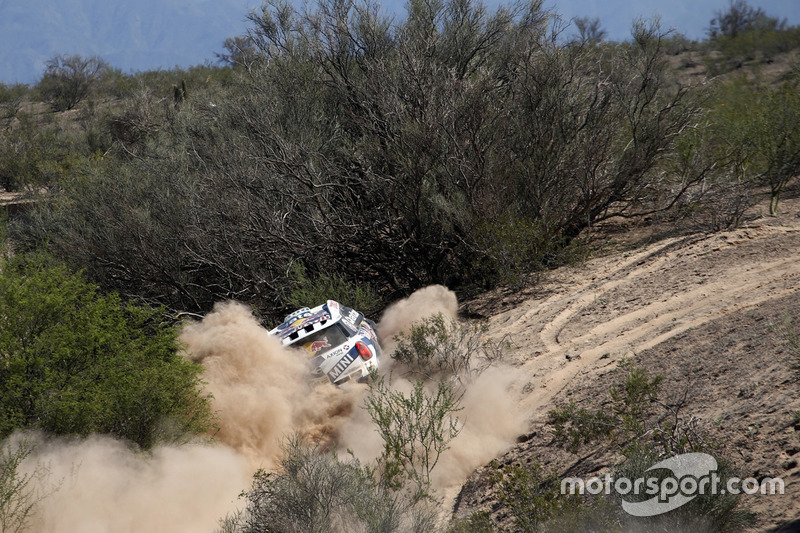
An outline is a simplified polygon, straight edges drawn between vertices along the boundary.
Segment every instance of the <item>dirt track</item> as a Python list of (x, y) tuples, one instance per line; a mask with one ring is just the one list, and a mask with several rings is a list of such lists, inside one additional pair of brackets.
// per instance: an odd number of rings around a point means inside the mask
[[(564, 469), (572, 466), (564, 451), (556, 451), (544, 419), (549, 410), (568, 398), (591, 408), (606, 400), (608, 388), (619, 376), (614, 371), (622, 358), (634, 358), (637, 363), (665, 376), (665, 391), (674, 393), (687, 379), (693, 382), (692, 412), (702, 419), (713, 436), (730, 445), (745, 470), (754, 475), (780, 475), (786, 477), (786, 496), (756, 501), (751, 507), (759, 514), (759, 528), (766, 529), (800, 515), (800, 470), (797, 465), (800, 436), (787, 417), (800, 409), (800, 393), (788, 365), (785, 339), (773, 327), (787, 317), (796, 317), (800, 311), (800, 245), (800, 202), (786, 202), (782, 217), (757, 219), (739, 230), (715, 234), (675, 237), (642, 247), (615, 252), (578, 267), (561, 269), (533, 291), (533, 297), (490, 318), (492, 334), (508, 337), (516, 348), (513, 357), (521, 376), (522, 408), (530, 413), (533, 438), (511, 450), (501, 461), (535, 460)], [(490, 489), (483, 488), (484, 494), (463, 495), (460, 511), (491, 501)], [(587, 469), (609, 467), (605, 457)]]
[(492, 318), (492, 331), (499, 336), (508, 335), (516, 347), (516, 357), (531, 380), (525, 398), (526, 406), (535, 418), (548, 410), (554, 397), (578, 375), (594, 372), (613, 364), (622, 357), (649, 349), (671, 337), (731, 313), (762, 305), (774, 299), (800, 292), (800, 223), (793, 226), (757, 226), (715, 235), (672, 238), (640, 250), (592, 261), (583, 268), (562, 273), (549, 282), (553, 295), (543, 300), (532, 300)]

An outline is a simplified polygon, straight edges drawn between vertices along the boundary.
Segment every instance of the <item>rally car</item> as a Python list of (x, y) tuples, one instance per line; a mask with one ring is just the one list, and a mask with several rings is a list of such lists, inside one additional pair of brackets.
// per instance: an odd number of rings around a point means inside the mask
[(282, 324), (273, 329), (269, 333), (280, 338), (283, 345), (300, 348), (309, 358), (312, 376), (321, 377), (326, 376), (333, 384), (340, 384), (351, 379), (364, 380), (369, 376), (371, 370), (378, 368), (381, 352), (375, 324), (360, 313), (333, 300), (328, 300), (325, 304), (312, 308), (302, 308), (287, 316)]

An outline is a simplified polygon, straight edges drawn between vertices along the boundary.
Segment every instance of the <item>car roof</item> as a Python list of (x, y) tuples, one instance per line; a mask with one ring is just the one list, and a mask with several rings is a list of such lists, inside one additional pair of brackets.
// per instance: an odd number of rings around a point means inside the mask
[[(329, 300), (324, 304), (313, 308), (304, 307), (288, 315), (281, 324), (268, 333), (279, 337), (284, 344), (292, 344), (306, 337), (343, 319), (343, 312), (350, 314), (353, 310), (342, 306), (337, 301)], [(348, 326), (352, 325), (348, 322)]]

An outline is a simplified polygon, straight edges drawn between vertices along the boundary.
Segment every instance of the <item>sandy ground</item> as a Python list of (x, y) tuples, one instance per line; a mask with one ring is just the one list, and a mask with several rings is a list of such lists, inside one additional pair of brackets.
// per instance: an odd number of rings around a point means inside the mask
[[(544, 420), (549, 410), (569, 399), (590, 408), (607, 399), (609, 386), (621, 377), (616, 365), (623, 357), (665, 377), (663, 389), (667, 395), (689, 390), (689, 408), (702, 428), (725, 445), (742, 469), (755, 476), (781, 475), (786, 481), (786, 495), (759, 498), (749, 506), (758, 513), (759, 527), (765, 530), (800, 516), (800, 436), (798, 383), (791, 372), (788, 344), (778, 325), (793, 316), (800, 330), (800, 201), (784, 201), (782, 216), (756, 218), (735, 231), (674, 237), (643, 246), (619, 250), (576, 267), (558, 269), (524, 299), (490, 318), (492, 334), (507, 337), (515, 347), (513, 357), (520, 374), (521, 408), (530, 414), (531, 432), (501, 461), (536, 461), (563, 470), (599, 471), (609, 466), (610, 457), (575, 456), (556, 449)], [(478, 471), (466, 486), (455, 508), (460, 516), (471, 510), (491, 508), (491, 488), (480, 482), (482, 471)]]

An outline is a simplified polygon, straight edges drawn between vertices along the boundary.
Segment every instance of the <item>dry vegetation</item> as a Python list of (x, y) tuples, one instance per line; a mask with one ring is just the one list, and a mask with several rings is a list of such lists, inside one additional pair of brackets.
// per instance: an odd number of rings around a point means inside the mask
[[(240, 509), (220, 524), (224, 531), (429, 531), (443, 526), (453, 531), (733, 531), (798, 526), (800, 399), (797, 394), (798, 334), (800, 119), (799, 30), (737, 0), (716, 15), (707, 39), (696, 43), (639, 20), (628, 43), (605, 42), (597, 20), (579, 19), (576, 33), (535, 2), (490, 12), (472, 1), (410, 1), (408, 19), (396, 25), (380, 18), (374, 3), (322, 0), (304, 12), (270, 1), (251, 16), (250, 34), (228, 40), (219, 66), (124, 75), (98, 58), (58, 56), (35, 87), (0, 85), (0, 197), (3, 206), (0, 317), (10, 325), (0, 331), (0, 438), (23, 428), (68, 435), (110, 434), (155, 451), (220, 426), (214, 438), (237, 451), (230, 464), (264, 461)], [(300, 364), (273, 371), (286, 354), (271, 344), (262, 326), (293, 308), (330, 297), (375, 315), (397, 299), (430, 284), (447, 285), (462, 298), (461, 316), (487, 319), (480, 327), (454, 320), (455, 297), (443, 289), (446, 313), (418, 324), (382, 330), (394, 370), (361, 390), (306, 386)], [(659, 458), (689, 451), (713, 452), (727, 472), (785, 478), (786, 495), (759, 499), (707, 498), (664, 521), (632, 522), (613, 501), (560, 498), (553, 485), (563, 476), (640, 470)], [(27, 487), (37, 470), (11, 475), (33, 451), (3, 447), (0, 510), (25, 509), (24, 517), (0, 517), (20, 531), (33, 512)], [(342, 458), (329, 449), (373, 431), (379, 452)], [(511, 450), (474, 472), (457, 496), (452, 481), (504, 448), (524, 417), (529, 429)], [(196, 365), (175, 356), (181, 318), (207, 316), (183, 334)], [(489, 399), (515, 413), (493, 441)], [(274, 432), (299, 431), (303, 433), (280, 449)], [(241, 306), (214, 306), (225, 299), (247, 302), (258, 319)], [(214, 399), (198, 388), (201, 368)], [(515, 368), (493, 374), (501, 360)], [(223, 406), (246, 406), (232, 416)]]

